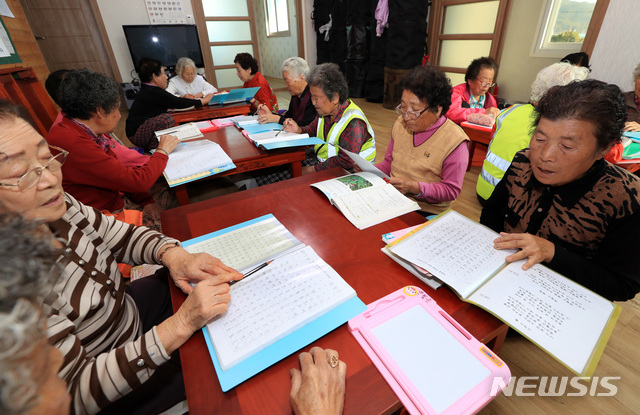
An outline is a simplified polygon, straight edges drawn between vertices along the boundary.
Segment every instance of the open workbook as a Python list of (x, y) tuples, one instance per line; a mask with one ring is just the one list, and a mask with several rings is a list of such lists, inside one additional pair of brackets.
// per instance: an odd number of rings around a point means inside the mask
[(506, 264), (505, 257), (513, 252), (495, 250), (493, 241), (499, 236), (496, 232), (453, 211), (447, 212), (387, 246), (392, 253), (431, 272), (440, 280), (456, 291), (462, 300), (478, 305), (497, 317), (545, 350), (574, 372), (582, 376), (592, 376), (620, 312), (620, 307), (582, 286), (542, 265), (538, 264), (526, 271), (522, 270), (523, 261)]
[(309, 135), (305, 133), (291, 133), (280, 129), (276, 130), (264, 131), (256, 133), (248, 133), (247, 138), (257, 146), (268, 150), (282, 148), (322, 144), (325, 142), (316, 137), (309, 137)]
[(181, 143), (169, 155), (169, 159), (163, 173), (170, 187), (176, 186), (182, 184), (204, 177), (209, 176), (235, 168), (235, 166), (230, 158), (222, 148), (217, 143), (207, 140), (198, 140)]
[(356, 297), (355, 292), (340, 276), (309, 247), (298, 240), (271, 214), (182, 243), (189, 252), (206, 252), (217, 257), (224, 263), (244, 273), (258, 267), (261, 269), (232, 285), (230, 292), (231, 298), (227, 311), (210, 322), (203, 330), (223, 391), (227, 390), (348, 321), (367, 307)]
[(196, 138), (203, 137), (203, 135), (198, 126), (194, 123), (188, 123), (162, 130), (159, 130), (155, 132), (156, 137), (159, 141), (162, 135), (172, 135), (176, 136), (180, 140), (187, 140)]
[(311, 184), (322, 192), (336, 206), (351, 223), (359, 229), (364, 229), (404, 214), (420, 209), (418, 204), (405, 196), (382, 178), (371, 173), (363, 172)]

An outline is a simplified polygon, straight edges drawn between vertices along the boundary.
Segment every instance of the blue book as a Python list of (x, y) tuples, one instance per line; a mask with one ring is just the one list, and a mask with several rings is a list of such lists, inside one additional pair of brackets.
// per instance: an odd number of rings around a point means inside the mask
[[(309, 247), (299, 241), (272, 215), (267, 215), (182, 243), (189, 252), (206, 252), (210, 250), (226, 264), (240, 270), (255, 269), (256, 263), (261, 263), (258, 271), (248, 276), (231, 287), (229, 309), (202, 329), (222, 390), (225, 392), (335, 329), (366, 309), (365, 305), (358, 299), (354, 290), (327, 264)], [(244, 246), (243, 252), (235, 253), (225, 247), (234, 246)], [(249, 265), (242, 268), (236, 264)]]
[(250, 101), (253, 98), (260, 88), (261, 87), (254, 87), (250, 88), (245, 88), (233, 89), (226, 93), (216, 94), (210, 99), (209, 105), (220, 105), (233, 103), (246, 102)]
[(272, 131), (277, 131), (282, 129), (282, 125), (278, 123), (267, 123), (263, 124), (247, 124), (240, 126), (250, 134), (255, 134), (263, 132)]

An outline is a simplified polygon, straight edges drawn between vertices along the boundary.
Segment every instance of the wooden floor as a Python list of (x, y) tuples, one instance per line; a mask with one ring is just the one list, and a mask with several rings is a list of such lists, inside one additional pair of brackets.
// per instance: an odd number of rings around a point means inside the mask
[[(595, 374), (591, 381), (584, 380), (580, 383), (587, 386), (587, 396), (567, 396), (567, 393), (578, 391), (569, 386), (563, 396), (541, 396), (537, 392), (538, 381), (529, 380), (526, 385), (537, 385), (525, 390), (529, 392), (536, 391), (535, 396), (499, 396), (479, 413), (484, 414), (543, 414), (548, 415), (563, 414), (640, 414), (640, 400), (638, 392), (640, 384), (640, 296), (630, 301), (620, 304), (623, 310)], [(573, 378), (573, 373), (528, 340), (520, 337), (507, 339), (500, 354), (510, 368), (513, 376), (517, 378), (528, 376), (562, 376)], [(375, 132), (376, 137), (377, 161), (382, 160), (389, 141), (391, 127), (397, 116), (395, 111), (383, 108), (382, 104), (370, 103), (363, 99), (353, 99), (363, 109)], [(478, 220), (482, 209), (476, 198), (475, 187), (480, 168), (474, 167), (466, 173), (461, 195), (452, 207), (471, 219)], [(280, 109), (288, 108), (289, 96), (282, 80), (268, 78), (278, 98)], [(610, 391), (597, 382), (604, 377), (612, 377), (607, 382), (617, 388), (617, 393), (613, 396), (594, 396)], [(216, 190), (210, 189), (194, 190), (198, 199), (203, 199), (215, 194)], [(126, 114), (123, 113), (122, 125)]]

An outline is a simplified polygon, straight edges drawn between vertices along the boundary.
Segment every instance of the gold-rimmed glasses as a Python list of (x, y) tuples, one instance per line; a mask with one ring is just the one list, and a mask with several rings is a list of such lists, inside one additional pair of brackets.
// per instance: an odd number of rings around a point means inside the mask
[[(6, 183), (0, 182), (0, 186), (8, 188), (17, 191), (24, 192), (30, 189), (38, 183), (42, 175), (43, 170), (47, 168), (50, 172), (54, 172), (60, 170), (66, 159), (69, 151), (67, 151), (55, 146), (49, 146), (50, 149), (56, 150), (59, 154), (54, 155), (43, 165), (30, 170), (17, 179), (16, 183)], [(0, 163), (5, 161), (7, 158), (6, 154), (0, 152)]]

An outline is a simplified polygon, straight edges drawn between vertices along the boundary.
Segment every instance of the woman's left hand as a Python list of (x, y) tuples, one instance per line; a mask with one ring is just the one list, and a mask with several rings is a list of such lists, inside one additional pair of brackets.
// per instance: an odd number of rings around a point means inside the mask
[(205, 280), (214, 275), (225, 273), (232, 273), (238, 276), (242, 275), (232, 268), (225, 265), (217, 258), (205, 253), (200, 253), (192, 254), (180, 247), (168, 249), (162, 257), (162, 262), (169, 270), (172, 278), (177, 287), (181, 289), (185, 294), (189, 294), (194, 288), (188, 283)]
[(413, 180), (403, 177), (392, 177), (387, 181), (391, 184), (398, 190), (402, 193), (405, 194), (409, 193), (410, 194), (416, 195), (420, 194), (420, 189), (418, 181)]
[(526, 263), (522, 266), (523, 270), (527, 270), (537, 263), (548, 262), (552, 260), (555, 254), (555, 246), (552, 242), (540, 237), (526, 233), (511, 233), (501, 232), (499, 237), (494, 240), (494, 248), (499, 250), (504, 249), (519, 249), (519, 251), (506, 257), (506, 262), (513, 262), (527, 258)]
[(630, 121), (625, 123), (625, 127), (624, 130), (628, 132), (636, 132), (640, 131), (640, 124), (636, 122)]

